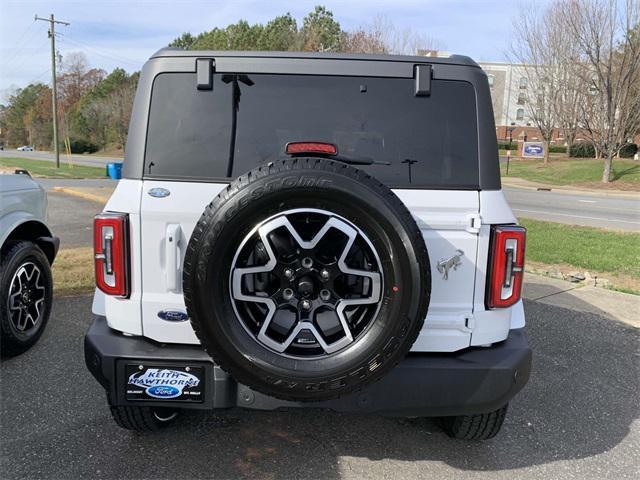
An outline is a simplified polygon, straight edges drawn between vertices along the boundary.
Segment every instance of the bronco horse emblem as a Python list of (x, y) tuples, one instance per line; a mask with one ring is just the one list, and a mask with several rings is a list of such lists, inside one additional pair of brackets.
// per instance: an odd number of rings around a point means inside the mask
[(465, 253), (460, 249), (456, 250), (456, 254), (449, 258), (438, 261), (437, 265), (437, 269), (443, 276), (443, 280), (448, 280), (448, 275), (450, 269), (456, 270), (458, 266), (462, 265), (461, 258)]

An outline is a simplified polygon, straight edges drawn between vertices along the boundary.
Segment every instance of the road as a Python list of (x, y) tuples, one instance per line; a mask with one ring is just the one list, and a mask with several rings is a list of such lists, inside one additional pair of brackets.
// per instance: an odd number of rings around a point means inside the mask
[[(640, 231), (640, 199), (591, 195), (572, 194), (524, 189), (504, 186), (503, 190), (516, 216), (532, 218), (563, 223), (615, 229), (629, 231)], [(107, 187), (115, 187), (116, 183), (112, 180), (93, 179), (87, 180), (55, 179), (37, 179), (47, 190), (51, 190), (54, 186)]]
[(556, 192), (540, 191), (509, 187), (502, 188), (516, 216), (564, 223), (633, 231), (640, 231), (640, 199), (561, 193)]
[[(87, 166), (104, 167), (107, 163), (114, 162), (122, 162), (124, 159), (117, 157), (100, 156), (90, 155), (78, 155), (74, 154), (70, 156), (74, 164)], [(39, 160), (55, 161), (55, 155), (50, 152), (35, 151), (31, 152), (21, 152), (14, 149), (8, 150), (0, 150), (0, 157), (29, 158)], [(68, 157), (64, 154), (60, 154), (60, 162), (66, 162)]]
[(637, 348), (640, 330), (608, 319), (603, 312), (582, 312), (554, 306), (548, 291), (539, 290), (547, 303), (526, 301), (528, 332), (534, 351), (534, 370), (530, 382), (512, 403), (503, 430), (494, 440), (482, 443), (456, 441), (446, 437), (432, 419), (407, 420), (309, 410), (258, 412), (235, 409), (214, 413), (187, 413), (173, 426), (158, 434), (140, 435), (121, 430), (111, 420), (103, 390), (84, 367), (82, 337), (89, 324), (91, 299), (87, 296), (56, 299), (48, 330), (32, 350), (16, 358), (4, 359), (0, 367), (2, 385), (0, 454), (2, 479), (131, 478), (306, 479), (514, 479), (632, 479), (639, 474), (640, 426), (638, 419), (639, 384)]

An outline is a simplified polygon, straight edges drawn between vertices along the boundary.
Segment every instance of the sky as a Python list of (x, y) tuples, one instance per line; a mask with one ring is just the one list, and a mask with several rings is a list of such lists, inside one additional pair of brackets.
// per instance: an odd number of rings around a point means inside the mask
[[(57, 19), (70, 22), (70, 26), (56, 25), (57, 49), (62, 56), (72, 52), (84, 52), (91, 66), (110, 71), (117, 66), (132, 71), (138, 70), (149, 56), (184, 32), (198, 33), (245, 19), (250, 23), (265, 23), (277, 15), (289, 12), (301, 23), (303, 17), (319, 3), (333, 12), (344, 31), (370, 24), (376, 15), (384, 15), (400, 29), (408, 27), (425, 36), (436, 39), (447, 51), (468, 55), (479, 61), (504, 61), (512, 30), (512, 21), (523, 4), (517, 0), (300, 0), (295, 1), (271, 0), (83, 0), (0, 0), (0, 100), (4, 101), (11, 90), (35, 81), (50, 83), (50, 44), (47, 36), (48, 22), (34, 21), (34, 14), (47, 18), (52, 12)], [(542, 7), (550, 0), (534, 0), (534, 5)]]

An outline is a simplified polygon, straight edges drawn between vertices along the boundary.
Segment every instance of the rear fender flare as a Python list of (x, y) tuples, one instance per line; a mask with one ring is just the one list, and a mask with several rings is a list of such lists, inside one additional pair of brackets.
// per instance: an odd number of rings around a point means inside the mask
[(45, 223), (32, 214), (24, 211), (17, 211), (0, 218), (0, 248), (4, 248), (7, 241), (14, 240), (25, 240), (32, 241), (40, 247), (48, 258), (50, 264), (52, 264), (58, 251), (59, 240), (53, 236), (50, 230)]

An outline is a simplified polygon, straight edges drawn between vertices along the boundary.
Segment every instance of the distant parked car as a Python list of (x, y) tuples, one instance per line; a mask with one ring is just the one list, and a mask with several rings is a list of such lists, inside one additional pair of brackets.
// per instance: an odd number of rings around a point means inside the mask
[(25, 145), (24, 146), (18, 147), (17, 150), (20, 151), (32, 151), (35, 149), (31, 146)]
[(43, 188), (33, 180), (25, 170), (19, 170), (14, 174), (0, 174), (0, 300), (0, 344), (2, 356), (9, 356), (22, 353), (35, 344), (43, 332), (50, 314), (52, 303), (53, 284), (51, 266), (55, 258), (59, 244), (58, 238), (54, 237), (46, 224), (47, 196)]

